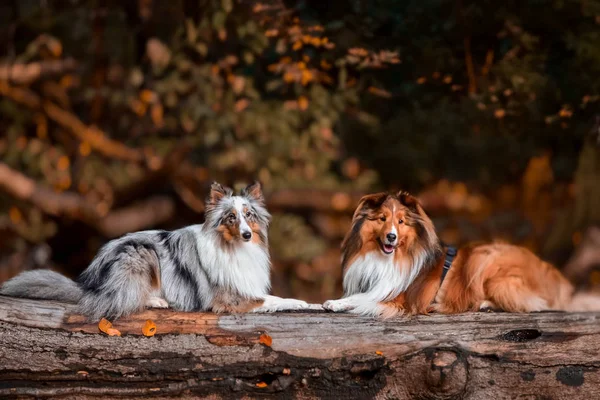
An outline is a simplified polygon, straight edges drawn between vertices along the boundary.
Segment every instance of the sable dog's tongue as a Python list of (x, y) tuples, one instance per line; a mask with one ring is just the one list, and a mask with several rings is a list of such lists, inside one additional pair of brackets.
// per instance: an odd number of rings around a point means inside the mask
[(383, 244), (383, 249), (386, 254), (389, 254), (393, 252), (394, 251), (394, 247), (393, 245)]

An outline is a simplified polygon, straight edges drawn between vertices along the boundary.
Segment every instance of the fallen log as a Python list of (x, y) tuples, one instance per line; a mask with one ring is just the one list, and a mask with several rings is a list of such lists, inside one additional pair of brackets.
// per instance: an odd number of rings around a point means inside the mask
[[(600, 313), (546, 313), (518, 314), (470, 313), (454, 316), (432, 315), (381, 321), (344, 314), (332, 314), (323, 312), (232, 315), (174, 312), (170, 310), (152, 310), (112, 323), (124, 336), (109, 337), (99, 333), (98, 327), (75, 313), (75, 306), (61, 303), (0, 297), (0, 398), (86, 398), (101, 397), (138, 398), (170, 398), (180, 396), (188, 398), (373, 398), (388, 399), (431, 398), (502, 399), (507, 398), (550, 399), (600, 398)], [(157, 335), (145, 338), (140, 330), (148, 318), (156, 323)]]

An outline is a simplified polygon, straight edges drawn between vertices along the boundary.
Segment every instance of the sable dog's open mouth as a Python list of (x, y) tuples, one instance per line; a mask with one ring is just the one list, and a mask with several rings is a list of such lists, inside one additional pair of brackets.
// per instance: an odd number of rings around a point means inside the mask
[(394, 253), (395, 247), (394, 245), (385, 244), (380, 240), (378, 238), (378, 241), (380, 245), (383, 252), (387, 255)]

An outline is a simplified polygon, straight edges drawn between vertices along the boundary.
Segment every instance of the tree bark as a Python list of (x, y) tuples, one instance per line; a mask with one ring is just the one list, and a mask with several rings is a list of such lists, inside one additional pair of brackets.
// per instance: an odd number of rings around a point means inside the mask
[[(124, 336), (109, 337), (99, 333), (97, 326), (74, 313), (76, 306), (54, 302), (16, 299), (0, 296), (0, 398), (92, 398), (96, 397), (143, 398), (169, 398), (183, 395), (187, 398), (364, 398), (393, 399), (432, 398), (497, 399), (510, 398), (547, 399), (599, 398), (600, 394), (600, 313), (548, 313), (516, 314), (470, 313), (452, 316), (434, 315), (381, 321), (344, 314), (332, 314), (323, 312), (231, 315), (174, 312), (170, 310), (150, 310), (112, 323)], [(155, 337), (142, 337), (141, 329), (146, 319), (152, 319), (158, 325)]]

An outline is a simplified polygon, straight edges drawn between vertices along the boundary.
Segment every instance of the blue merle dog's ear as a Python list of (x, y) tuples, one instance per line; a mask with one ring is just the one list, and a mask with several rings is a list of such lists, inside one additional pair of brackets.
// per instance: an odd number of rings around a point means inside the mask
[(241, 195), (257, 202), (263, 206), (265, 202), (261, 184), (257, 181), (254, 182), (242, 190)]
[(223, 198), (231, 196), (233, 191), (230, 188), (222, 186), (222, 185), (214, 181), (211, 185), (210, 191), (206, 201), (207, 208), (211, 208), (216, 206)]

